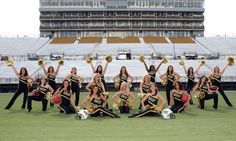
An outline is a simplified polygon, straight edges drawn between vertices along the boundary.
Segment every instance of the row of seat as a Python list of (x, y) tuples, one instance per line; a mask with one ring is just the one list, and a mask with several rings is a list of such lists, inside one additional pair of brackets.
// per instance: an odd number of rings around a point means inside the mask
[[(140, 39), (137, 37), (123, 37), (125, 38), (117, 37), (107, 37), (107, 43), (140, 43)], [(51, 42), (51, 44), (72, 44), (76, 42), (77, 38), (75, 37), (55, 37)], [(169, 40), (172, 43), (190, 43), (194, 44), (195, 42), (192, 38), (188, 37), (170, 37)], [(80, 43), (102, 43), (103, 38), (101, 37), (82, 37), (77, 41)], [(143, 39), (145, 43), (168, 43), (168, 42), (165, 37), (144, 37)]]

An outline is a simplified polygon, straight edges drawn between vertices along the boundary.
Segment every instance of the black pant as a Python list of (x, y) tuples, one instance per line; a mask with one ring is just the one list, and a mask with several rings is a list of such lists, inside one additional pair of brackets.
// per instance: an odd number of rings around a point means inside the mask
[(181, 102), (176, 102), (170, 107), (172, 108), (170, 108), (173, 113), (180, 113), (185, 110), (183, 109), (185, 108), (183, 103)]
[(192, 90), (194, 86), (195, 85), (191, 83), (190, 85), (188, 82), (187, 86), (187, 90), (186, 88), (188, 94), (190, 95), (190, 102), (189, 100), (190, 104), (193, 104), (191, 93)]
[(78, 87), (72, 87), (72, 93), (75, 94), (75, 105), (78, 106), (79, 104), (80, 90), (80, 88)]
[(218, 94), (214, 93), (212, 94), (206, 94), (204, 98), (199, 100), (199, 107), (200, 109), (204, 109), (205, 104), (205, 100), (208, 100), (213, 99), (214, 102), (213, 107), (213, 108), (217, 109), (218, 105)]
[(130, 109), (130, 107), (126, 105), (121, 106), (119, 107), (120, 113), (129, 113)]
[(170, 93), (173, 89), (174, 88), (172, 84), (167, 84), (166, 87), (166, 96), (168, 104), (169, 106), (170, 104)]
[(24, 93), (22, 107), (20, 107), (24, 109), (26, 105), (28, 93), (28, 87), (19, 87), (16, 91), (15, 93), (8, 104), (5, 108), (6, 109), (10, 109), (19, 95), (22, 93)]
[(75, 110), (73, 106), (72, 105), (64, 104), (60, 104), (59, 106), (61, 114), (62, 113), (68, 114), (75, 113)]
[(136, 117), (137, 118), (145, 116), (158, 116), (161, 114), (159, 112), (151, 109), (147, 109), (147, 110), (142, 111), (138, 113), (134, 114), (130, 116), (129, 117), (129, 118), (133, 118)]
[[(50, 84), (49, 82), (49, 84), (52, 88), (54, 91), (54, 93), (52, 94), (53, 96), (56, 91), (58, 89), (56, 88), (56, 84), (52, 84), (54, 83)], [(53, 107), (54, 105), (50, 100), (50, 106)]]
[(219, 93), (220, 93), (227, 104), (228, 106), (232, 106), (232, 105), (225, 93), (222, 87), (223, 86), (218, 86), (218, 89)]
[(46, 97), (43, 96), (28, 96), (28, 100), (27, 107), (29, 111), (32, 109), (32, 100), (37, 101), (42, 101), (42, 111), (46, 111), (47, 107), (48, 100), (44, 98)]
[(96, 109), (91, 113), (90, 114), (91, 117), (105, 116), (109, 116), (113, 118), (120, 118), (120, 116), (115, 114), (112, 112), (102, 107), (100, 107)]

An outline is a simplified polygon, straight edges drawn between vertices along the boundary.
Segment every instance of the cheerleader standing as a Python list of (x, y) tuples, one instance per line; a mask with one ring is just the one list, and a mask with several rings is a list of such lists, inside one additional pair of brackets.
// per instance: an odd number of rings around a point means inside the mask
[(28, 75), (28, 72), (26, 68), (24, 67), (21, 68), (19, 74), (17, 71), (14, 65), (11, 66), (12, 68), (19, 80), (19, 84), (17, 89), (15, 93), (11, 99), (8, 104), (5, 108), (6, 109), (10, 109), (19, 95), (22, 93), (24, 94), (23, 98), (23, 102), (21, 108), (24, 109), (25, 109), (26, 104), (27, 100), (28, 92), (28, 82), (29, 80), (33, 81), (33, 78)]
[(218, 94), (215, 92), (218, 90), (213, 91), (209, 89), (210, 85), (206, 76), (202, 76), (199, 80), (198, 84), (194, 87), (193, 91), (196, 93), (197, 93), (197, 97), (199, 100), (199, 107), (200, 109), (204, 109), (205, 108), (204, 104), (205, 106), (205, 100), (208, 100), (213, 99), (214, 105), (213, 103), (213, 108), (216, 109), (217, 109), (218, 105)]
[[(98, 86), (94, 85), (91, 89), (90, 95), (85, 98), (81, 104), (84, 108), (85, 108), (90, 112), (90, 116), (94, 117), (101, 116), (109, 116), (113, 118), (120, 118), (119, 116), (104, 108), (107, 103), (107, 100), (101, 93)], [(90, 103), (90, 106), (86, 105), (89, 103)]]
[(178, 73), (174, 72), (174, 69), (172, 65), (168, 66), (166, 73), (160, 76), (160, 79), (167, 82), (164, 84), (166, 89), (166, 96), (168, 104), (169, 106), (170, 104), (170, 93), (173, 89), (176, 81), (177, 82), (180, 78), (180, 75)]
[(157, 82), (156, 81), (156, 74), (159, 69), (161, 66), (163, 62), (162, 60), (161, 62), (157, 67), (156, 69), (154, 65), (150, 65), (148, 69), (147, 65), (145, 61), (143, 61), (145, 68), (148, 73), (148, 74), (150, 77), (150, 81), (153, 83)]
[(119, 87), (118, 87), (120, 90), (121, 83), (126, 82), (128, 82), (128, 78), (130, 80), (129, 84), (130, 83), (135, 79), (130, 75), (129, 74), (125, 66), (122, 66), (120, 70), (120, 73), (113, 78), (114, 83), (118, 83), (117, 82), (119, 83)]
[[(179, 81), (177, 82), (176, 82), (174, 86), (174, 91), (173, 89), (170, 99), (171, 97), (170, 101), (170, 105), (172, 105), (168, 107), (174, 112), (172, 113), (182, 113), (180, 112), (184, 111), (185, 107), (187, 107), (189, 102), (190, 97), (188, 93), (185, 91), (184, 90), (182, 85)], [(182, 101), (182, 97), (183, 95), (187, 95), (188, 97), (188, 101), (184, 103)]]
[(66, 77), (66, 79), (70, 80), (71, 86), (72, 94), (75, 94), (75, 104), (77, 107), (79, 103), (80, 91), (80, 86), (84, 79), (78, 75), (77, 74), (77, 70), (74, 66), (71, 71), (71, 74)]
[[(134, 114), (128, 117), (131, 118), (136, 117), (138, 118), (144, 116), (156, 116), (160, 114), (162, 110), (162, 108), (165, 103), (165, 99), (159, 94), (158, 89), (155, 85), (155, 84), (152, 83), (150, 87), (150, 93), (146, 94), (144, 98), (143, 98), (141, 102), (142, 104), (142, 111), (138, 113)], [(159, 99), (161, 103), (158, 106), (158, 103)]]
[(190, 105), (193, 105), (193, 101), (191, 95), (191, 92), (194, 86), (195, 82), (194, 79), (195, 81), (195, 76), (200, 68), (201, 66), (200, 64), (195, 71), (194, 71), (193, 67), (189, 67), (188, 70), (187, 70), (185, 65), (183, 64), (184, 69), (188, 79), (187, 84), (187, 93), (190, 94), (190, 98), (191, 97), (189, 103), (190, 101)]
[(93, 72), (94, 74), (97, 73), (99, 74), (101, 78), (101, 82), (102, 82), (105, 88), (106, 88), (106, 84), (105, 81), (104, 76), (106, 72), (109, 62), (107, 62), (103, 70), (103, 67), (100, 65), (99, 64), (95, 70), (95, 68), (92, 62), (90, 64)]
[(42, 111), (46, 111), (48, 101), (47, 98), (48, 91), (51, 95), (54, 91), (52, 87), (51, 89), (51, 86), (47, 84), (46, 79), (45, 77), (41, 77), (40, 79), (39, 86), (38, 85), (37, 89), (39, 93), (38, 95), (29, 95), (28, 97), (28, 101), (27, 106), (28, 112), (31, 112), (32, 108), (32, 100), (37, 101), (42, 101)]
[[(56, 86), (56, 81), (55, 80), (57, 75), (59, 71), (59, 69), (61, 65), (59, 63), (56, 70), (57, 71), (54, 71), (54, 67), (53, 66), (49, 66), (47, 71), (43, 63), (41, 65), (42, 69), (43, 67), (44, 73), (47, 77), (48, 83), (53, 89), (55, 93), (57, 89)], [(55, 105), (51, 102), (50, 101), (50, 106), (52, 107)]]
[(221, 94), (224, 100), (227, 104), (227, 105), (231, 107), (233, 106), (228, 98), (225, 93), (223, 88), (221, 84), (221, 78), (226, 69), (229, 65), (227, 64), (221, 72), (220, 69), (218, 66), (215, 67), (213, 72), (209, 77), (212, 84), (213, 85), (217, 86), (218, 88), (219, 93)]
[(68, 114), (75, 113), (75, 96), (72, 92), (71, 87), (70, 89), (70, 84), (69, 80), (64, 80), (62, 85), (55, 93), (55, 95), (57, 95), (61, 96), (61, 103), (59, 105), (60, 113)]
[(135, 98), (133, 94), (131, 92), (127, 91), (127, 84), (128, 83), (124, 82), (121, 84), (121, 88), (120, 91), (117, 92), (112, 98), (113, 102), (117, 105), (120, 111), (120, 113), (129, 113), (129, 112), (133, 105), (135, 100)]

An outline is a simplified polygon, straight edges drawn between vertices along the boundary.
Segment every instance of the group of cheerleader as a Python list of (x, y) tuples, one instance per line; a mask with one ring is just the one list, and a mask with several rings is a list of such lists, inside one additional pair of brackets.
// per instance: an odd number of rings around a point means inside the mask
[[(140, 84), (140, 92), (139, 96), (140, 100), (139, 108), (138, 112), (128, 117), (134, 117), (151, 116), (160, 115), (165, 105), (175, 113), (181, 113), (189, 104), (193, 104), (191, 93), (193, 91), (199, 101), (198, 108), (204, 109), (204, 104), (206, 100), (213, 99), (214, 103), (213, 108), (217, 110), (218, 104), (218, 92), (222, 95), (226, 103), (231, 107), (233, 106), (226, 95), (221, 85), (221, 78), (227, 67), (232, 64), (228, 62), (221, 72), (220, 69), (217, 65), (210, 76), (200, 76), (196, 85), (195, 80), (198, 71), (204, 63), (201, 62), (194, 72), (193, 66), (187, 69), (183, 62), (180, 63), (185, 71), (188, 79), (186, 90), (180, 81), (181, 76), (175, 71), (172, 65), (168, 65), (166, 72), (160, 76), (163, 85), (165, 85), (166, 99), (160, 94), (157, 86), (156, 85), (156, 75), (163, 63), (167, 63), (166, 59), (163, 59), (157, 67), (153, 65), (148, 66), (144, 59), (139, 59), (144, 65), (147, 72)], [(55, 71), (53, 66), (51, 66), (46, 69), (44, 63), (38, 63), (44, 71), (45, 76), (40, 77), (38, 86), (29, 94), (28, 93), (30, 83), (34, 82), (34, 78), (28, 74), (27, 69), (23, 66), (18, 73), (13, 63), (10, 65), (18, 78), (19, 78), (19, 83), (18, 88), (5, 109), (10, 109), (19, 95), (24, 92), (22, 109), (26, 109), (26, 102), (28, 111), (31, 112), (32, 108), (32, 101), (42, 101), (42, 111), (46, 111), (48, 103), (49, 101), (52, 108), (54, 106), (49, 97), (60, 96), (61, 100), (58, 107), (61, 113), (69, 114), (74, 113), (79, 110), (80, 92), (84, 78), (77, 74), (77, 68), (73, 67), (70, 73), (64, 79), (62, 84), (58, 89), (55, 80), (60, 68), (64, 64), (59, 62)], [(108, 106), (109, 94), (106, 89), (106, 83), (104, 78), (108, 65), (111, 61), (108, 58), (104, 68), (100, 65), (95, 67), (91, 60), (86, 62), (91, 65), (93, 76), (85, 88), (89, 93), (81, 103), (81, 106), (89, 111), (90, 116), (109, 116), (115, 118), (119, 118), (120, 116), (113, 113), (113, 109)], [(130, 113), (130, 110), (134, 108), (134, 105), (136, 96), (131, 92), (132, 82), (134, 79), (128, 72), (125, 66), (122, 66), (119, 73), (113, 79), (117, 92), (112, 96), (113, 108), (118, 110), (122, 113)], [(187, 99), (183, 101), (183, 96)]]

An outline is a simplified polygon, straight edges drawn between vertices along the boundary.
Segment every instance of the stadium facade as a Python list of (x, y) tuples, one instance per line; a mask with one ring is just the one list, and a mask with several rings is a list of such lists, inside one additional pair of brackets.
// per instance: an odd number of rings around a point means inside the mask
[(147, 36), (172, 37), (174, 36), (189, 37), (204, 37), (204, 0), (40, 0), (40, 35), (43, 37), (47, 36), (52, 37), (63, 37), (74, 36), (78, 37), (95, 36), (100, 36), (104, 37), (111, 36), (117, 36), (121, 37), (134, 36), (142, 37)]

